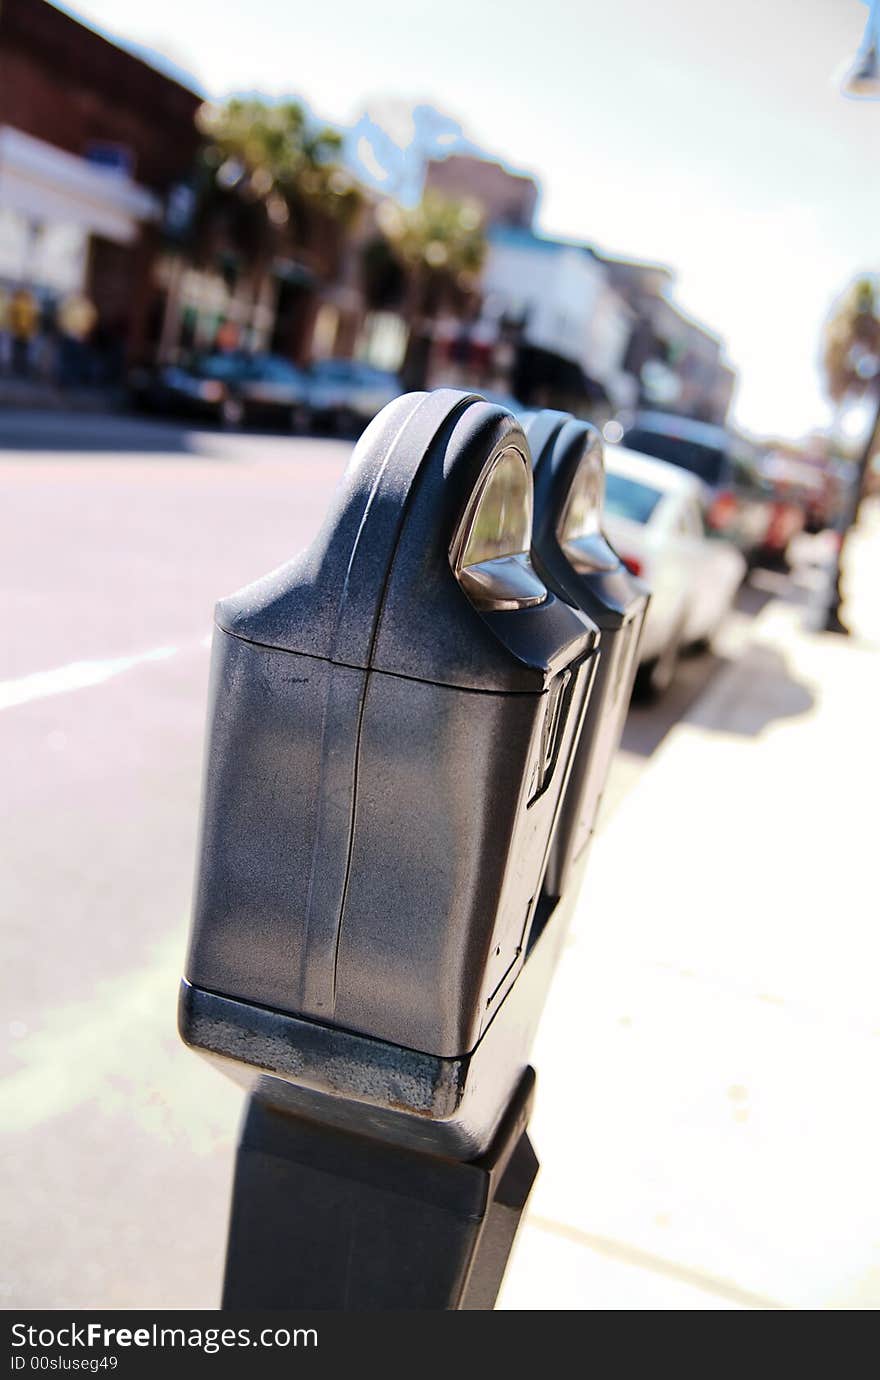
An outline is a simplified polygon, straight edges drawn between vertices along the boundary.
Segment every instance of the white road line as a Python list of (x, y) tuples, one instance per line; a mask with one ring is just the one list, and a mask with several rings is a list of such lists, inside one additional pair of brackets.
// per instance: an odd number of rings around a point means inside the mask
[(140, 664), (165, 660), (175, 655), (180, 649), (174, 646), (162, 646), (128, 656), (101, 660), (80, 660), (52, 669), (33, 673), (17, 679), (0, 682), (0, 710), (14, 707), (33, 701), (100, 684)]

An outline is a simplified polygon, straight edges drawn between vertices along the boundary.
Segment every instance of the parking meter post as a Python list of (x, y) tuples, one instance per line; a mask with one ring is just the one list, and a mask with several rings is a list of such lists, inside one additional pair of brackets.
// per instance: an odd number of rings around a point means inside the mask
[(494, 1308), (524, 1210), (540, 1166), (525, 1129), (517, 1141), (492, 1198), (478, 1242), (474, 1260), (459, 1307), (463, 1311), (490, 1311)]
[(324, 1309), (337, 1311), (436, 1310), (480, 1310), (493, 1308), (517, 1227), (538, 1168), (526, 1131), (535, 1077), (528, 1069), (488, 1151), (467, 1163), (401, 1147), (280, 1112), (253, 1095), (248, 1101), (237, 1154), (222, 1309)]
[(600, 655), (599, 629), (574, 603), (542, 580), (531, 559), (533, 474), (528, 442), (513, 414), (471, 395), (442, 390), (398, 399), (381, 412), (359, 441), (323, 530), (303, 555), (217, 606), (194, 922), (178, 1010), (182, 1038), (246, 1088), (250, 1098), (238, 1154), (225, 1297), (226, 1307), (490, 1308), (538, 1165), (524, 1132), (533, 1080), (528, 1054), (577, 891), (580, 861), (573, 861), (562, 889), (545, 883)]

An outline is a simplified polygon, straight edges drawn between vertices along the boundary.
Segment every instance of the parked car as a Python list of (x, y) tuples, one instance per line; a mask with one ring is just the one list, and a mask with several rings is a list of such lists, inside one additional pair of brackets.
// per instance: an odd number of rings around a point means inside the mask
[(178, 363), (158, 366), (154, 369), (140, 368), (133, 369), (128, 380), (128, 393), (130, 404), (139, 410), (217, 421), (224, 421), (230, 381), (243, 367), (244, 356), (217, 354), (193, 357)]
[(309, 394), (310, 385), (307, 374), (285, 358), (270, 354), (251, 356), (239, 376), (230, 381), (227, 420), (235, 420), (235, 411), (239, 412), (238, 421), (249, 424), (262, 421), (281, 425), (291, 430), (303, 429), (308, 420), (310, 411)]
[(251, 355), (244, 352), (230, 351), (196, 355), (178, 364), (162, 366), (154, 370), (134, 370), (129, 380), (129, 396), (134, 405), (151, 411), (202, 418), (226, 425), (270, 421), (290, 429), (301, 425), (307, 420), (309, 383), (305, 374), (284, 358), (272, 355)]
[(737, 547), (705, 526), (704, 487), (694, 475), (673, 465), (641, 455), (619, 445), (606, 446), (605, 531), (628, 570), (645, 581), (652, 595), (640, 645), (638, 685), (645, 694), (661, 695), (672, 681), (681, 652), (689, 646), (708, 643), (733, 602), (747, 570), (747, 562)]
[(762, 555), (773, 515), (773, 491), (760, 471), (760, 448), (728, 428), (666, 413), (645, 411), (637, 414), (622, 436), (622, 442), (629, 449), (664, 461), (696, 476), (707, 489), (707, 521), (710, 527), (736, 544), (751, 563), (758, 562)]
[(821, 466), (771, 449), (764, 458), (762, 471), (773, 489), (777, 505), (797, 510), (801, 518), (797, 529), (815, 534), (832, 525), (832, 498), (833, 482), (830, 474)]
[(339, 358), (317, 361), (309, 371), (309, 408), (314, 424), (338, 431), (360, 431), (388, 403), (401, 393), (403, 387), (398, 377), (393, 373), (375, 368), (356, 360)]

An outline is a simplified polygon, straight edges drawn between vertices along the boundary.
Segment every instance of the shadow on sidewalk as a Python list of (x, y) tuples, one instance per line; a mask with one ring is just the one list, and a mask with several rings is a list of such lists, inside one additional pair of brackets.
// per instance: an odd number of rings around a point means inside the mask
[(771, 723), (781, 720), (801, 717), (810, 713), (815, 703), (815, 697), (809, 689), (791, 675), (785, 657), (773, 648), (764, 644), (751, 644), (744, 652), (742, 657), (729, 664), (729, 674), (715, 686), (712, 694), (698, 704), (688, 716), (688, 723), (714, 732), (747, 737), (756, 737)]
[[(78, 456), (87, 451), (91, 456), (119, 456), (127, 453), (179, 455), (199, 453), (193, 437), (212, 428), (194, 423), (149, 419), (128, 413), (7, 409), (0, 406), (0, 450), (15, 453), (51, 452), (53, 456)], [(212, 429), (219, 435), (219, 428)]]
[[(652, 704), (632, 703), (620, 745), (622, 750), (645, 758), (654, 753), (674, 726), (685, 718), (694, 723), (701, 722), (701, 707), (696, 703), (715, 683), (720, 674), (740, 665), (740, 661), (710, 651), (686, 656), (679, 665), (674, 683), (661, 700)], [(748, 658), (748, 695), (738, 677), (729, 678), (732, 699), (741, 702), (729, 704), (724, 731), (754, 737), (774, 719), (797, 716), (809, 712), (814, 702), (812, 694), (789, 674), (783, 656), (767, 646), (751, 646), (742, 654)], [(763, 579), (763, 572), (758, 571), (740, 590), (735, 605), (736, 612), (748, 618), (756, 618), (773, 598), (796, 604), (803, 604), (803, 594), (788, 576), (775, 575), (772, 582)]]
[(330, 434), (313, 428), (293, 432), (283, 427), (260, 426), (226, 427), (212, 418), (163, 416), (124, 410), (48, 407), (6, 407), (0, 395), (0, 452), (48, 452), (60, 456), (88, 453), (90, 457), (122, 457), (127, 454), (176, 456), (181, 455), (203, 456), (209, 448), (213, 459), (236, 459), (223, 442), (255, 439), (259, 441), (312, 440), (354, 446), (355, 437)]

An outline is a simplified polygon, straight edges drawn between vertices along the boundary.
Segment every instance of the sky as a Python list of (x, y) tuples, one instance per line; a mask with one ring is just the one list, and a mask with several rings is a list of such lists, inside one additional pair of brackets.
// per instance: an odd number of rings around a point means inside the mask
[(676, 300), (723, 336), (741, 379), (733, 408), (736, 421), (756, 432), (796, 436), (831, 419), (818, 368), (818, 340), (831, 302), (858, 272), (880, 269), (880, 194), (875, 163), (880, 131), (880, 104), (844, 100), (838, 82), (859, 43), (868, 12), (860, 0), (524, 0), (380, 0), (336, 0), (323, 4), (267, 0), (223, 7), (212, 0), (76, 0), (74, 12), (112, 35), (150, 46), (188, 70), (211, 96), (239, 90), (300, 94), (321, 117), (348, 125), (371, 103), (392, 97), (429, 102), (457, 118), (472, 139), (510, 165), (537, 175), (542, 185), (539, 230), (580, 239), (610, 251), (666, 263), (677, 272)]

